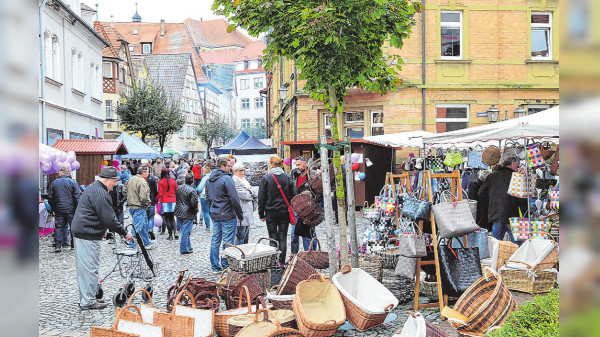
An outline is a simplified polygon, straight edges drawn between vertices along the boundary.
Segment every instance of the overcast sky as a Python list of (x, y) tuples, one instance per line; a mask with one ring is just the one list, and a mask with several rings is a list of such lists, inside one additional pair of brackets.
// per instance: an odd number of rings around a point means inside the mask
[[(82, 0), (83, 3), (93, 8), (98, 4), (98, 13), (100, 21), (110, 21), (112, 14), (114, 22), (130, 22), (135, 12), (135, 4), (138, 3), (138, 13), (142, 18), (142, 22), (159, 22), (163, 19), (170, 23), (182, 22), (188, 18), (199, 20), (211, 20), (224, 17), (213, 14), (211, 7), (214, 0)], [(241, 30), (244, 34), (248, 35), (245, 31)]]

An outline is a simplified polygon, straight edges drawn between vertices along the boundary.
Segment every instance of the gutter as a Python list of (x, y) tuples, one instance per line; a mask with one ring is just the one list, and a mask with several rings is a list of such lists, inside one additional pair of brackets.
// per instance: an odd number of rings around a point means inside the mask
[(423, 7), (422, 12), (422, 24), (421, 26), (422, 30), (421, 34), (422, 38), (421, 40), (422, 52), (422, 85), (421, 89), (422, 93), (422, 130), (426, 131), (426, 87), (425, 89), (426, 81), (426, 62), (425, 47), (426, 25), (425, 27), (426, 19), (426, 0), (421, 1)]
[(45, 81), (46, 67), (44, 53), (43, 23), (42, 11), (46, 4), (48, 0), (43, 0), (38, 9), (39, 11), (39, 32), (40, 54), (40, 61), (41, 65), (40, 78), (40, 98), (42, 105), (41, 109), (42, 113), (42, 119), (41, 123), (42, 133), (42, 143), (47, 145), (46, 124), (46, 113), (45, 90)]
[[(110, 44), (84, 20), (81, 17), (71, 10), (71, 8), (65, 4), (62, 0), (52, 0), (53, 5), (55, 3), (60, 5), (63, 9), (73, 17), (74, 17), (76, 21), (80, 22), (85, 28), (103, 43), (105, 44), (105, 47), (110, 47)], [(44, 0), (43, 4), (44, 4), (48, 1)], [(74, 21), (73, 24), (74, 26)]]

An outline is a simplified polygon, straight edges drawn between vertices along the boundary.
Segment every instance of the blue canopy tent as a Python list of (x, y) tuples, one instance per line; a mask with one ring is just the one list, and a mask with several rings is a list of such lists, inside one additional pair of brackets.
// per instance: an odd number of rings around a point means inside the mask
[(129, 135), (124, 131), (117, 139), (122, 141), (126, 145), (127, 149), (130, 149), (129, 153), (120, 157), (123, 159), (153, 159), (157, 158), (158, 154), (134, 135)]
[(246, 155), (269, 154), (276, 154), (278, 149), (268, 146), (263, 143), (258, 139), (256, 137), (252, 136), (238, 148), (232, 150), (233, 155)]
[(250, 137), (250, 136), (243, 131), (241, 133), (228, 143), (220, 147), (214, 149), (215, 154), (219, 155), (224, 154), (230, 154), (232, 150), (236, 149), (243, 145)]

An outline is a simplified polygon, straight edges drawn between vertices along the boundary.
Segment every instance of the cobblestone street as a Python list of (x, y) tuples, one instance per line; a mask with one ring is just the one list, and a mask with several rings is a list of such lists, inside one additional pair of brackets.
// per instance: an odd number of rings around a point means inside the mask
[[(126, 281), (118, 273), (114, 273), (103, 283), (104, 299), (109, 303), (108, 307), (102, 310), (81, 311), (78, 306), (78, 295), (74, 256), (74, 251), (67, 249), (55, 254), (52, 245), (52, 235), (40, 237), (39, 284), (39, 335), (44, 336), (89, 336), (90, 326), (111, 327), (115, 317), (115, 308), (111, 301), (113, 296)], [(207, 232), (203, 226), (195, 226), (191, 237), (194, 254), (184, 255), (179, 254), (179, 240), (167, 241), (167, 235), (158, 235), (158, 246), (151, 252), (154, 262), (159, 264), (158, 274), (153, 283), (154, 289), (153, 302), (158, 309), (165, 310), (166, 304), (166, 291), (175, 281), (180, 269), (189, 269), (189, 273), (194, 277), (201, 277), (215, 281), (219, 276), (211, 272), (209, 258), (210, 238), (213, 232)], [(407, 310), (412, 310), (412, 301), (408, 300), (392, 311), (398, 318), (379, 327), (362, 332), (354, 330), (339, 330), (336, 336), (390, 336), (403, 325), (408, 315)], [(116, 257), (112, 252), (114, 245), (104, 241), (101, 256), (101, 278), (105, 275), (115, 263)], [(452, 336), (456, 336), (454, 330), (445, 322), (440, 322), (439, 309), (427, 309), (422, 312), (430, 322), (438, 324)], [(268, 236), (266, 226), (256, 218), (255, 225), (250, 230), (250, 242), (256, 242), (259, 238)], [(324, 250), (328, 249), (325, 237), (325, 224), (317, 226), (317, 235)], [(394, 284), (394, 277), (390, 270), (383, 275), (385, 284)], [(357, 213), (359, 238), (366, 222)], [(143, 282), (137, 280), (136, 289), (146, 286)], [(134, 303), (139, 303), (142, 298), (138, 298)], [(125, 222), (130, 223), (130, 217)]]

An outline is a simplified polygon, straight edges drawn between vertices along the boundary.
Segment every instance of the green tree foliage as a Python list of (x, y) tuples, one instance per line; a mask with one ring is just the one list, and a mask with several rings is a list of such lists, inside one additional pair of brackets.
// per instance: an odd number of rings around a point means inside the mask
[(227, 121), (221, 117), (217, 118), (213, 118), (207, 119), (201, 122), (197, 130), (197, 134), (200, 138), (202, 142), (206, 145), (207, 149), (207, 157), (211, 147), (215, 144), (219, 142), (224, 143), (235, 136), (233, 130)]
[(240, 133), (242, 131), (246, 132), (249, 136), (253, 136), (259, 139), (263, 139), (267, 138), (267, 132), (266, 127), (252, 127), (254, 128), (249, 128), (241, 129), (237, 130), (236, 135)]
[[(390, 90), (395, 90), (402, 82), (398, 75), (402, 61), (399, 55), (384, 55), (382, 47), (388, 40), (390, 46), (401, 48), (404, 39), (408, 37), (414, 24), (414, 15), (422, 9), (420, 3), (401, 0), (215, 0), (213, 6), (216, 13), (225, 16), (234, 23), (228, 30), (235, 30), (236, 24), (255, 36), (268, 32), (269, 41), (265, 53), (265, 66), (269, 68), (281, 57), (292, 60), (300, 71), (299, 79), (307, 80), (304, 89), (315, 99), (322, 101), (330, 114), (333, 139), (339, 140), (341, 135), (336, 114), (343, 112), (343, 104), (349, 88), (356, 87), (383, 94)], [(334, 162), (338, 216), (342, 231), (340, 240), (345, 242), (345, 200), (339, 150), (334, 155)], [(347, 256), (342, 256), (343, 263), (347, 263)]]
[(145, 142), (147, 136), (156, 137), (159, 141), (161, 152), (170, 135), (179, 130), (185, 122), (182, 116), (178, 105), (170, 103), (164, 90), (160, 85), (153, 84), (152, 86), (135, 86), (131, 95), (125, 98), (125, 102), (118, 107), (117, 112), (119, 121), (124, 127), (125, 131), (134, 132), (140, 132), (142, 141)]

